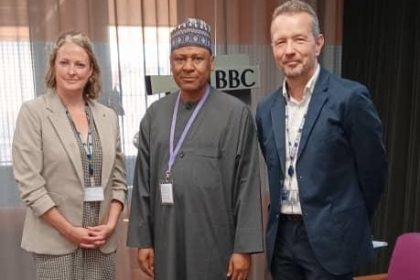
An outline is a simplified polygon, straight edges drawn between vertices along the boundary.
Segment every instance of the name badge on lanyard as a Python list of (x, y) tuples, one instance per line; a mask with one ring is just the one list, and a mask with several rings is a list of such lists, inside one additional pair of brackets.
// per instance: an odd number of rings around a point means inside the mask
[(84, 201), (87, 202), (103, 201), (104, 199), (104, 194), (103, 187), (95, 184), (94, 178), (92, 175), (90, 178), (90, 187), (85, 187), (84, 191), (85, 189)]
[(160, 184), (161, 196), (161, 200), (162, 204), (171, 205), (175, 204), (174, 203), (173, 192), (173, 187), (172, 183), (162, 183)]
[(176, 146), (174, 148), (174, 139), (176, 122), (180, 100), (181, 93), (179, 93), (176, 101), (173, 113), (170, 135), (169, 140), (169, 151), (168, 168), (165, 174), (165, 177), (162, 181), (160, 185), (161, 197), (161, 204), (172, 205), (174, 204), (173, 186), (172, 167), (183, 143), (185, 139), (187, 134), (199, 112), (203, 106), (210, 92), (210, 87), (208, 86), (206, 90), (204, 95), (199, 102), (196, 107), (183, 130)]
[(174, 203), (173, 187), (173, 183), (171, 178), (171, 174), (170, 172), (166, 172), (165, 177), (163, 180), (162, 179), (160, 185), (161, 201), (162, 205), (173, 205)]
[(101, 186), (96, 186), (92, 187), (87, 187), (83, 190), (85, 190), (84, 197), (84, 201), (87, 202), (102, 201), (104, 200), (104, 196), (103, 187)]
[(281, 195), (281, 202), (284, 203), (289, 203), (290, 201), (290, 190), (285, 190), (287, 189), (282, 188)]

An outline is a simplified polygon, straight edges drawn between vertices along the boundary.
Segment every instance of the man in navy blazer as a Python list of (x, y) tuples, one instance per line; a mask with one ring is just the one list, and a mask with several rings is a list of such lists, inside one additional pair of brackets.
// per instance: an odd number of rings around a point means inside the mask
[(270, 196), (270, 202), (266, 241), (268, 264), (274, 280), (281, 279), (352, 279), (353, 270), (373, 256), (370, 223), (384, 186), (386, 174), (386, 162), (382, 134), (382, 125), (366, 87), (356, 82), (339, 78), (319, 66), (318, 57), (324, 44), (324, 37), (320, 33), (317, 15), (306, 2), (293, 0), (285, 3), (274, 10), (271, 28), (272, 49), (277, 65), (285, 76), (282, 87), (263, 99), (257, 108), (256, 118), (260, 146), (267, 165)]

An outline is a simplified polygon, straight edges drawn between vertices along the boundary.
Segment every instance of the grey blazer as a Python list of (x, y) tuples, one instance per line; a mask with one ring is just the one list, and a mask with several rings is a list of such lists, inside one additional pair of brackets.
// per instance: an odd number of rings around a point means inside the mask
[[(76, 226), (81, 226), (82, 222), (84, 192), (83, 181), (83, 171), (80, 151), (69, 122), (66, 115), (66, 110), (59, 98), (53, 91), (23, 104), (18, 115), (12, 146), (13, 167), (14, 175), (19, 187), (21, 197), (27, 207), (21, 246), (27, 251), (42, 254), (69, 254), (78, 247), (62, 236), (51, 226), (39, 217), (54, 206), (71, 223)], [(110, 109), (94, 101), (89, 102), (102, 147), (103, 157), (101, 180), (104, 187), (104, 200), (101, 204), (99, 221), (102, 225), (107, 219), (111, 200), (115, 199), (125, 205), (127, 190), (126, 173), (120, 143), (118, 120), (115, 113)], [(115, 251), (117, 246), (117, 238), (115, 232), (100, 249), (103, 253), (109, 253)]]

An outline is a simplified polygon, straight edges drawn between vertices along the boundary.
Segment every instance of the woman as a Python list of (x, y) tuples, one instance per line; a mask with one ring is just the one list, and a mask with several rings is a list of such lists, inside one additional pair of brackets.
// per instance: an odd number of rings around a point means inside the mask
[(126, 199), (127, 188), (125, 168), (121, 151), (118, 118), (112, 110), (96, 102), (100, 88), (99, 81), (99, 68), (89, 40), (83, 33), (69, 32), (63, 34), (58, 38), (49, 60), (49, 69), (46, 76), (47, 94), (22, 104), (18, 117), (13, 142), (13, 164), (14, 174), (19, 187), (22, 199), (27, 206), (27, 210), (22, 239), (22, 248), (33, 253), (36, 269), (37, 279), (114, 279), (114, 262), (117, 240), (115, 229)]

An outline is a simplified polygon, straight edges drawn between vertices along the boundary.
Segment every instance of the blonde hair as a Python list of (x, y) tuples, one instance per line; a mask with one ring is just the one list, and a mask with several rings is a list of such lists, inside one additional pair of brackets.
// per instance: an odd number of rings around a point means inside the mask
[(285, 14), (290, 14), (305, 13), (309, 14), (312, 18), (312, 32), (315, 37), (317, 37), (320, 33), (319, 21), (318, 17), (316, 13), (313, 9), (308, 3), (298, 0), (290, 0), (277, 7), (274, 11), (272, 17), (272, 21), (274, 21), (277, 16)]
[(92, 73), (87, 82), (83, 90), (83, 96), (86, 100), (90, 99), (94, 99), (98, 98), (99, 94), (101, 88), (99, 79), (100, 71), (97, 59), (93, 51), (91, 42), (88, 37), (84, 34), (80, 32), (71, 31), (62, 33), (58, 38), (49, 57), (48, 70), (45, 77), (45, 80), (47, 88), (56, 89), (55, 68), (55, 62), (57, 55), (58, 50), (66, 43), (69, 42), (73, 43), (79, 46), (85, 50), (88, 56), (90, 65), (92, 68)]

